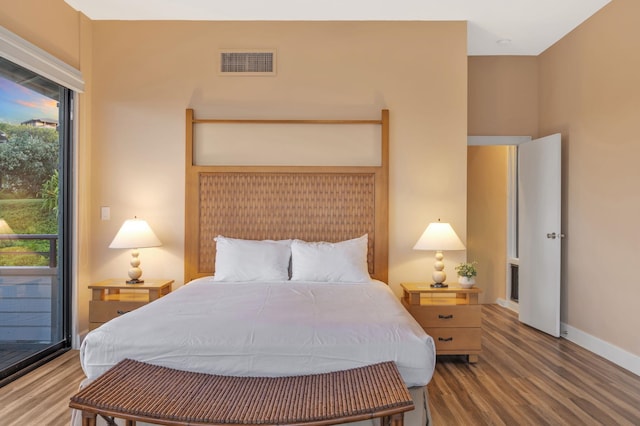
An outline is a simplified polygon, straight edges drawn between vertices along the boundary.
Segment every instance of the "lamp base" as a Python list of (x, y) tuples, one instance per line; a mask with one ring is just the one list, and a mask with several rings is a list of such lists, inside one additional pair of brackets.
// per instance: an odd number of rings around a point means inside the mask
[(144, 280), (136, 279), (126, 280), (126, 284), (140, 284), (144, 283)]
[(448, 284), (442, 283), (432, 283), (430, 286), (433, 288), (447, 288), (448, 286)]

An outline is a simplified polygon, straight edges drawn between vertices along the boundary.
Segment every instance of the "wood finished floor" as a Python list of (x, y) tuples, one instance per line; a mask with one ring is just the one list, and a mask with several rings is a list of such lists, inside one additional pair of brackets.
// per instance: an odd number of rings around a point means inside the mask
[(483, 305), (483, 326), (482, 353), (477, 364), (467, 364), (459, 357), (439, 357), (434, 377), (428, 387), (434, 425), (640, 425), (640, 377), (564, 339), (556, 339), (520, 323), (514, 313), (497, 305)]
[[(437, 426), (462, 425), (640, 425), (640, 378), (566, 340), (549, 337), (519, 323), (514, 313), (495, 305), (483, 305), (483, 351), (477, 364), (468, 364), (460, 357), (439, 357), (434, 376), (429, 386), (430, 402), (433, 424)], [(0, 426), (46, 426), (69, 425), (70, 419), (68, 400), (78, 389), (78, 385), (84, 376), (79, 364), (78, 351), (71, 351), (0, 389)]]
[(0, 425), (7, 426), (66, 426), (70, 424), (71, 414), (68, 406), (69, 398), (78, 391), (78, 386), (84, 375), (79, 362), (79, 351), (69, 351), (22, 377), (0, 388)]

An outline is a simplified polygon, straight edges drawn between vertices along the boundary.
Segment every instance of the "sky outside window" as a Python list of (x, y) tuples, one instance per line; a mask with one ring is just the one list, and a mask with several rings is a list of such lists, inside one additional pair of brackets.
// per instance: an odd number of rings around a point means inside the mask
[(58, 120), (58, 102), (54, 100), (4, 78), (0, 76), (0, 122), (4, 122), (14, 124), (18, 124), (33, 119), (41, 119)]

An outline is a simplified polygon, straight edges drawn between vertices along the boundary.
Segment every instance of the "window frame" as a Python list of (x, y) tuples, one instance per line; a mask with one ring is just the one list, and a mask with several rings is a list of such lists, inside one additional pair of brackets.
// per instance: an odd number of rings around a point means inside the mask
[(1, 386), (32, 370), (72, 347), (74, 343), (73, 335), (75, 331), (74, 308), (77, 296), (73, 290), (77, 286), (74, 267), (77, 263), (77, 249), (75, 213), (77, 208), (75, 171), (77, 164), (76, 154), (77, 138), (77, 127), (74, 116), (77, 109), (77, 93), (84, 92), (84, 81), (80, 71), (6, 29), (0, 25), (0, 57), (31, 71), (62, 86), (59, 110), (59, 136), (60, 150), (59, 155), (61, 179), (61, 194), (59, 205), (61, 211), (58, 229), (64, 229), (64, 232), (59, 232), (59, 243), (58, 252), (61, 259), (58, 265), (62, 296), (64, 300), (60, 313), (61, 341), (52, 345), (40, 353), (27, 358), (11, 368), (8, 375), (0, 381)]

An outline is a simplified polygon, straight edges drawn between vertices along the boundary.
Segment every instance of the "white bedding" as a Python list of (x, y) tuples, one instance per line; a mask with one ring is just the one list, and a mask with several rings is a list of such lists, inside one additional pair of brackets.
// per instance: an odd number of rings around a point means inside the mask
[(157, 365), (186, 370), (236, 376), (278, 376), (310, 374), (342, 370), (388, 360), (395, 361), (407, 386), (424, 386), (430, 381), (435, 365), (435, 347), (433, 341), (407, 312), (386, 284), (376, 281), (369, 283), (320, 283), (284, 281), (267, 283), (245, 282), (215, 282), (209, 277), (192, 282), (156, 301), (111, 321), (88, 334), (82, 344), (80, 353), (82, 366), (90, 382), (125, 357)]

